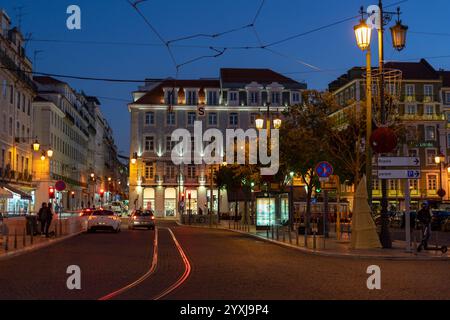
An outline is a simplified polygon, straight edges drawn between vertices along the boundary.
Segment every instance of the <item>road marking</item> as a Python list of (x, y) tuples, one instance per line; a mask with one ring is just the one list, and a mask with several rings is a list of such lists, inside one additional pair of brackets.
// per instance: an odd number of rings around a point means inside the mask
[(174, 284), (164, 291), (158, 295), (153, 298), (152, 300), (159, 300), (164, 297), (168, 295), (179, 287), (187, 280), (190, 275), (192, 269), (189, 260), (183, 250), (181, 246), (177, 240), (173, 232), (170, 228), (166, 228), (170, 233), (175, 244), (179, 252), (185, 266), (185, 270), (183, 274)]
[(102, 301), (109, 300), (138, 285), (151, 276), (155, 271), (157, 266), (158, 258), (158, 229), (159, 228), (155, 227), (154, 244), (153, 257), (151, 266), (147, 273), (144, 274), (144, 275), (134, 282), (120, 289), (102, 297), (98, 299)]

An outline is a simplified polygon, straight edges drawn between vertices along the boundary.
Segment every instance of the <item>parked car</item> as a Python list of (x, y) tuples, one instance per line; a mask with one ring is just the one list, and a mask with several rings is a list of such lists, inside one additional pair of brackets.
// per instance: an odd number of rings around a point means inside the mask
[(109, 230), (117, 233), (120, 232), (121, 223), (121, 219), (115, 215), (113, 211), (100, 209), (101, 210), (94, 210), (91, 214), (88, 219), (87, 226), (87, 233), (98, 231), (96, 230)]
[(431, 229), (431, 230), (435, 231), (437, 230), (441, 230), (443, 224), (446, 219), (450, 218), (450, 211), (444, 210), (432, 210)]
[(152, 210), (134, 210), (131, 215), (128, 225), (129, 229), (141, 228), (145, 228), (153, 230), (155, 229), (155, 218), (154, 214)]
[(122, 215), (123, 211), (123, 206), (121, 202), (119, 201), (113, 201), (110, 206), (111, 210), (117, 214)]

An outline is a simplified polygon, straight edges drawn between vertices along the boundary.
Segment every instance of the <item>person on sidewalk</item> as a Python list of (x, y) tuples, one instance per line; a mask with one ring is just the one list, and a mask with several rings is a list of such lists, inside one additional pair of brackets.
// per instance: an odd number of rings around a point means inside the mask
[(421, 223), (422, 235), (421, 247), (422, 247), (426, 250), (428, 246), (428, 241), (431, 235), (431, 214), (428, 205), (425, 203), (422, 204), (422, 209), (418, 212), (417, 216), (417, 220)]
[(41, 228), (41, 235), (45, 235), (46, 226), (47, 216), (49, 215), (48, 210), (47, 203), (44, 202), (39, 210), (37, 215), (38, 217), (38, 221), (40, 222)]

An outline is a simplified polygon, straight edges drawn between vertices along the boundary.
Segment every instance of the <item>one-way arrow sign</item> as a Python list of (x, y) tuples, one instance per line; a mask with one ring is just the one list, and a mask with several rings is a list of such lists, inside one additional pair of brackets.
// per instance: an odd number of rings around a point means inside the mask
[(379, 170), (378, 173), (378, 178), (381, 179), (419, 179), (421, 176), (421, 172), (418, 170)]
[(384, 166), (388, 167), (393, 166), (420, 166), (420, 158), (418, 157), (381, 157), (379, 158), (378, 159), (378, 166)]

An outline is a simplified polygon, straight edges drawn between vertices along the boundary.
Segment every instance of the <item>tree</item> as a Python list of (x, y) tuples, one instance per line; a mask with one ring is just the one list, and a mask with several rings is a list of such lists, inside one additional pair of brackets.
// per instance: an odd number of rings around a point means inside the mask
[(313, 192), (316, 188), (320, 187), (320, 183), (315, 172), (316, 165), (327, 158), (327, 148), (328, 144), (327, 137), (328, 129), (330, 125), (330, 120), (328, 116), (333, 99), (327, 94), (323, 94), (317, 91), (304, 91), (302, 95), (302, 103), (291, 107), (284, 113), (284, 119), (280, 134), (280, 161), (286, 169), (292, 171), (301, 177), (307, 188), (306, 209), (306, 219), (305, 224), (306, 230), (309, 230), (309, 226), (311, 211), (311, 200)]

